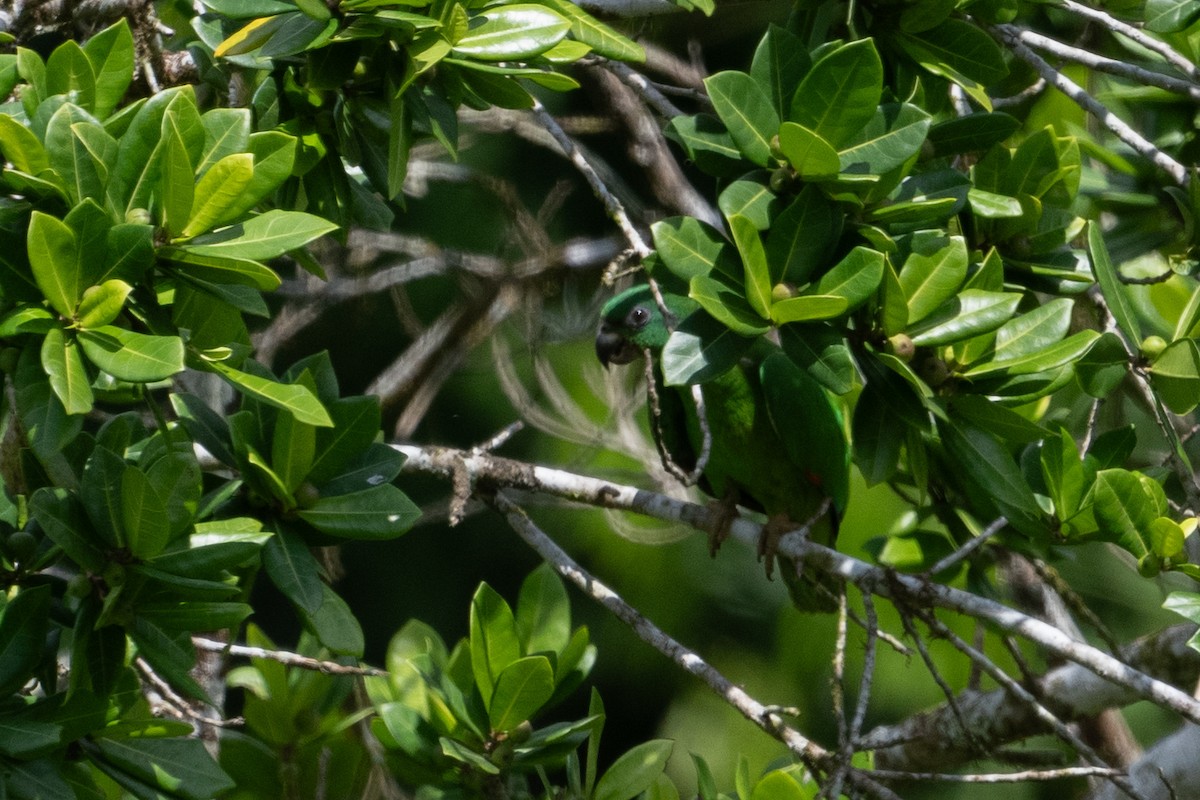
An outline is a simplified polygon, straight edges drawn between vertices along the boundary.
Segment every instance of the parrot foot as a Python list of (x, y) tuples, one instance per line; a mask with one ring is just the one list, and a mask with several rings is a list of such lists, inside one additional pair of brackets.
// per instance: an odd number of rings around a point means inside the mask
[(765, 562), (765, 569), (768, 580), (773, 579), (778, 543), (784, 535), (797, 530), (800, 527), (783, 513), (771, 516), (763, 526), (758, 543), (758, 558)]
[(710, 556), (714, 558), (725, 540), (729, 537), (733, 521), (738, 517), (736, 493), (728, 493), (720, 500), (712, 500), (706, 505), (715, 518), (714, 524), (708, 535), (708, 541)]

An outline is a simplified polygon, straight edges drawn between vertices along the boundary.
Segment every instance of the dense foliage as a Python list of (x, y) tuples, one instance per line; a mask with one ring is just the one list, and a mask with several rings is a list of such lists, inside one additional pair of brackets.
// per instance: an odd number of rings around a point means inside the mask
[[(700, 305), (673, 329), (660, 364), (666, 385), (705, 385), (765, 339), (822, 385), (846, 415), (859, 496), (882, 489), (904, 513), (868, 541), (871, 565), (826, 550), (813, 567), (849, 576), (874, 659), (877, 594), (895, 600), (897, 621), (936, 673), (915, 621), (940, 638), (954, 639), (931, 607), (952, 607), (1086, 666), (1100, 662), (1052, 638), (936, 592), (935, 581), (1021, 605), (1009, 561), (1039, 565), (1038, 585), (1081, 603), (1048, 566), (1077, 546), (1105, 542), (1124, 552), (1143, 581), (1171, 573), (1169, 606), (1200, 622), (1200, 561), (1192, 544), (1200, 501), (1188, 420), (1200, 400), (1196, 153), (1197, 3), (1160, 0), (1108, 9), (1139, 24), (1122, 36), (1074, 2), (802, 2), (759, 31), (749, 58), (672, 95), (629, 68), (648, 59), (635, 27), (603, 21), (568, 1), (213, 0), (153, 5), (153, 15), (27, 37), (17, 13), (0, 60), (0, 335), (5, 383), (0, 505), (0, 785), (4, 797), (388, 797), (565, 796), (608, 800), (679, 795), (664, 772), (673, 743), (653, 738), (601, 764), (604, 704), (594, 689), (585, 715), (564, 721), (547, 713), (578, 697), (599, 655), (586, 628), (573, 624), (563, 581), (583, 573), (555, 553), (522, 583), (515, 607), (484, 582), (470, 601), (468, 635), (452, 645), (428, 624), (412, 620), (393, 636), (379, 669), (358, 664), (367, 646), (359, 617), (338, 593), (326, 548), (350, 541), (382, 542), (409, 531), (421, 514), (404, 489), (405, 452), (389, 443), (379, 396), (346, 394), (326, 352), (277, 367), (256, 362), (253, 331), (283, 315), (270, 292), (334, 272), (336, 246), (361, 229), (409, 233), (406, 188), (431, 145), (457, 159), (467, 110), (477, 122), (527, 110), (571, 156), (625, 240), (605, 257)], [(643, 92), (701, 199), (632, 218), (624, 179), (605, 171), (549, 116), (585, 69), (610, 70)], [(764, 706), (753, 712), (725, 697), (783, 741), (801, 763), (754, 775), (745, 761), (722, 788), (698, 756), (693, 777), (701, 797), (891, 796), (864, 745), (862, 709), (849, 725), (838, 697), (839, 742), (822, 750)], [(505, 486), (584, 499), (517, 464), (477, 477), (465, 458), (454, 463), (454, 510), (474, 494), (522, 525)], [(299, 642), (277, 644), (252, 624), (254, 581), (270, 581), (304, 629)], [(1034, 699), (1020, 695), (979, 652), (970, 657), (1014, 698), (1049, 715), (1013, 739), (1053, 730), (1087, 766), (1107, 764)], [(1129, 678), (1129, 689), (1198, 722), (1193, 701)], [(783, 449), (814, 447), (803, 417), (777, 422)], [(949, 769), (1008, 743), (981, 735)], [(1029, 48), (1083, 64), (1060, 71)], [(1088, 52), (1042, 38), (1036, 30), (1086, 44)], [(163, 86), (168, 55), (187, 68)], [(240, 710), (240, 726), (221, 720), (229, 701)], [(917, 590), (881, 567), (916, 574)], [(678, 4), (711, 15), (709, 3)]]

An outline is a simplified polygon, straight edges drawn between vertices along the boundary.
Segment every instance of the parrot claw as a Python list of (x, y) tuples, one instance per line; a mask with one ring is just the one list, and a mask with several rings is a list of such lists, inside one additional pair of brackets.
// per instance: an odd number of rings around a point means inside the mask
[(772, 515), (763, 526), (758, 543), (758, 559), (765, 561), (765, 568), (767, 579), (772, 581), (774, 570), (778, 544), (781, 538), (786, 534), (796, 530), (798, 525), (785, 515)]
[(710, 556), (715, 558), (722, 544), (729, 536), (732, 523), (738, 516), (736, 497), (736, 493), (729, 493), (723, 499), (711, 501), (707, 504), (710, 511), (715, 516), (715, 522), (708, 535), (708, 541)]

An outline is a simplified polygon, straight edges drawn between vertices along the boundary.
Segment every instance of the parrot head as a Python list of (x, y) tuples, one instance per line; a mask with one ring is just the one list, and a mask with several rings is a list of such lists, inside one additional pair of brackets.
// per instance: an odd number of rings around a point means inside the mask
[[(667, 342), (670, 330), (662, 310), (648, 285), (639, 285), (625, 291), (609, 300), (601, 310), (601, 323), (595, 342), (597, 357), (606, 367), (610, 364), (626, 364), (636, 360), (646, 348), (658, 353)], [(669, 311), (675, 318), (672, 322), (676, 324), (698, 308), (698, 304), (689, 298), (663, 292), (663, 301)]]

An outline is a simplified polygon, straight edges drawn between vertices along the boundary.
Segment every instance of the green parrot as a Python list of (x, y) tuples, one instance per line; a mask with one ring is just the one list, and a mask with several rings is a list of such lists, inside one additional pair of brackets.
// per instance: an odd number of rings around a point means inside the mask
[[(735, 514), (734, 503), (769, 516), (759, 554), (766, 557), (768, 577), (771, 573), (774, 540), (783, 533), (808, 523), (812, 541), (832, 547), (848, 497), (849, 454), (842, 414), (822, 387), (772, 343), (762, 338), (750, 347), (737, 365), (701, 384), (711, 448), (699, 482), (701, 489), (719, 500), (726, 514)], [(597, 356), (604, 365), (631, 363), (648, 352), (652, 360), (659, 419), (652, 421), (652, 432), (664, 458), (668, 457), (682, 470), (693, 471), (702, 447), (702, 431), (690, 386), (665, 386), (660, 356), (673, 327), (692, 314), (706, 314), (694, 300), (677, 294), (661, 293), (662, 301), (674, 320), (669, 325), (649, 285), (638, 285), (612, 298), (603, 308), (595, 344)], [(782, 570), (796, 607), (803, 611), (828, 611), (836, 608), (836, 580), (804, 574), (797, 579), (795, 568)], [(723, 535), (710, 540), (714, 553)]]

